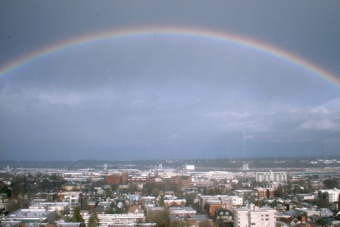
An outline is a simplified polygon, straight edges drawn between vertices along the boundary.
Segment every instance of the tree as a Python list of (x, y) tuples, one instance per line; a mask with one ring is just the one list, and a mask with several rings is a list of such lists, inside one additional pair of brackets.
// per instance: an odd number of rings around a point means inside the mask
[(323, 182), (324, 187), (328, 189), (338, 188), (339, 186), (338, 180), (334, 178), (330, 179), (325, 179)]
[(76, 207), (75, 207), (72, 218), (71, 217), (71, 222), (79, 222), (83, 223), (84, 221), (80, 213), (80, 207), (78, 206)]
[(323, 197), (320, 197), (315, 200), (315, 204), (320, 208), (329, 208), (330, 204), (329, 206), (329, 202), (328, 197), (321, 196)]
[(110, 197), (112, 194), (112, 192), (110, 188), (106, 188), (105, 191), (105, 197)]
[(186, 202), (185, 206), (191, 206), (193, 205), (195, 200), (197, 196), (197, 193), (188, 193), (184, 195), (184, 200), (185, 198)]
[(170, 215), (169, 210), (165, 208), (164, 210), (160, 211), (149, 211), (147, 215), (146, 221), (149, 222), (156, 223), (157, 226), (162, 227), (168, 227), (170, 224)]
[(12, 196), (12, 192), (11, 191), (8, 187), (7, 185), (2, 185), (4, 186), (0, 187), (0, 193), (5, 193), (7, 197), (11, 197)]
[(332, 223), (328, 223), (328, 221), (324, 218), (322, 217), (320, 218), (315, 222), (319, 225), (324, 226), (325, 226), (329, 224), (330, 224)]
[(151, 194), (153, 195), (151, 196), (158, 197), (160, 193), (160, 192), (158, 188), (153, 188)]
[(95, 227), (99, 226), (99, 220), (96, 212), (94, 210), (93, 212), (89, 218), (89, 220), (88, 227)]
[(110, 206), (103, 212), (106, 214), (114, 214), (115, 213), (112, 208), (112, 206)]
[(164, 202), (164, 196), (161, 196), (160, 199), (159, 206), (164, 207), (165, 203)]

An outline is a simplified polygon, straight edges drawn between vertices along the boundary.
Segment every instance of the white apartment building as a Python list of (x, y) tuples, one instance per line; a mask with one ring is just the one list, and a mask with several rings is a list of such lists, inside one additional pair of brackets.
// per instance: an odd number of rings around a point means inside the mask
[(20, 221), (24, 223), (53, 223), (55, 218), (55, 211), (47, 211), (44, 209), (20, 209), (4, 217), (2, 217), (2, 221), (7, 222), (16, 221)]
[[(144, 223), (145, 221), (145, 217), (144, 213), (129, 213), (125, 214), (97, 214), (97, 216), (99, 220), (100, 226), (114, 226), (118, 225), (127, 226), (133, 224), (140, 223)], [(82, 216), (84, 220), (85, 224), (88, 224), (89, 219), (91, 215), (92, 214), (84, 213), (83, 212)]]
[(62, 202), (65, 202), (69, 204), (70, 208), (70, 212), (73, 212), (74, 208), (79, 205), (80, 205), (81, 199), (81, 193), (80, 191), (78, 192), (68, 192), (58, 193), (63, 196), (63, 198)]
[(193, 165), (188, 165), (187, 163), (186, 168), (186, 170), (195, 170), (195, 166)]
[(264, 207), (260, 208), (255, 206), (252, 204), (248, 207), (243, 207), (239, 208), (234, 211), (234, 226), (237, 227), (275, 227), (275, 216), (276, 210), (269, 207)]
[(335, 188), (333, 189), (329, 189), (319, 190), (319, 192), (323, 193), (327, 193), (328, 195), (329, 204), (330, 203), (332, 203), (340, 201), (339, 198), (340, 193), (340, 189)]
[(218, 180), (227, 179), (231, 180), (235, 178), (234, 177), (233, 173), (224, 171), (210, 171), (205, 173), (205, 177), (209, 179), (216, 179)]
[(244, 171), (248, 171), (249, 169), (249, 164), (248, 163), (244, 163), (242, 169)]
[(250, 227), (249, 222), (249, 214), (250, 210), (249, 209), (245, 207), (243, 207), (236, 209), (234, 212), (234, 226), (237, 227)]
[(198, 212), (191, 207), (180, 207), (176, 206), (178, 207), (169, 207), (169, 209), (170, 215), (175, 216), (181, 216), (188, 215), (186, 216), (196, 215), (197, 213)]
[(235, 208), (243, 206), (243, 197), (237, 196), (229, 196), (227, 197), (222, 197), (221, 199), (222, 203), (222, 207), (226, 209), (233, 210)]
[(47, 211), (55, 211), (57, 215), (62, 215), (63, 212), (68, 212), (70, 209), (70, 204), (67, 202), (39, 202), (34, 204), (30, 206), (29, 205), (29, 209), (44, 209)]
[(274, 172), (270, 171), (268, 172), (256, 172), (256, 181), (259, 182), (287, 182), (287, 172)]
[(243, 204), (243, 197), (237, 196), (229, 196), (229, 197), (228, 199), (232, 202), (230, 203), (234, 206), (242, 206)]

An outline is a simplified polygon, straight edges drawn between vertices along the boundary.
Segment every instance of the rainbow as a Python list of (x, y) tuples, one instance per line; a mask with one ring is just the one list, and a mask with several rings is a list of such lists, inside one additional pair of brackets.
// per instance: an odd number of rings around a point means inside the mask
[(38, 60), (66, 49), (79, 45), (114, 38), (124, 38), (138, 36), (145, 36), (153, 34), (174, 35), (192, 38), (201, 38), (213, 41), (228, 42), (242, 47), (249, 48), (290, 63), (299, 67), (315, 75), (339, 86), (340, 86), (340, 78), (330, 72), (311, 62), (291, 52), (286, 51), (275, 46), (242, 36), (218, 31), (194, 28), (190, 27), (173, 27), (149, 27), (108, 30), (101, 32), (88, 34), (71, 38), (66, 40), (48, 45), (37, 50), (21, 56), (13, 60), (6, 63), (0, 67), (0, 76), (3, 76), (21, 68)]

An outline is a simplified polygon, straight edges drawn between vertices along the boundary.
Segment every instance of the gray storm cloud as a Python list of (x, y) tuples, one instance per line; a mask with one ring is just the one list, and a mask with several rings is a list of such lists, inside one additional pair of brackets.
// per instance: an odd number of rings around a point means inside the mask
[[(91, 158), (100, 159), (209, 158), (228, 158), (227, 149), (232, 156), (239, 157), (319, 155), (337, 155), (340, 144), (340, 90), (338, 85), (298, 66), (271, 55), (227, 43), (194, 37), (168, 36), (151, 34), (141, 37), (132, 37), (94, 42), (68, 48), (40, 59), (0, 77), (0, 159), (45, 160), (61, 160)], [(93, 33), (106, 29), (173, 24), (215, 29), (223, 32), (236, 33), (263, 41), (295, 53), (335, 72), (340, 72), (338, 61), (340, 50), (338, 39), (340, 29), (339, 24), (339, 3), (310, 1), (307, 11), (303, 2), (255, 3), (241, 1), (236, 3), (172, 2), (164, 6), (155, 2), (150, 3), (106, 2), (102, 4), (83, 4), (79, 2), (44, 2), (38, 7), (31, 1), (19, 4), (11, 1), (3, 1), (0, 10), (0, 39), (0, 65), (49, 44), (83, 34)], [(76, 10), (80, 3), (84, 10)]]

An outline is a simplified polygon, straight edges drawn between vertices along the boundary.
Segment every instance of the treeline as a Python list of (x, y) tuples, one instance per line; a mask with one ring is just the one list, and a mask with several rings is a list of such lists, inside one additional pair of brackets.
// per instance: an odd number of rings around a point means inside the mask
[[(223, 159), (181, 159), (163, 160), (159, 159), (147, 160), (122, 161), (116, 160), (107, 161), (87, 159), (75, 161), (0, 161), (0, 169), (4, 169), (8, 167), (12, 168), (58, 168), (73, 169), (92, 168), (99, 169), (104, 167), (104, 163), (109, 168), (113, 169), (124, 168), (135, 168), (143, 170), (143, 169), (158, 168), (160, 165), (164, 168), (184, 168), (186, 164), (194, 165), (198, 168), (208, 168), (212, 167), (217, 168), (242, 168), (243, 163), (248, 163), (250, 168), (313, 168), (334, 167), (338, 166), (338, 163), (327, 163), (327, 164), (315, 162), (316, 157), (310, 158), (303, 157), (299, 158), (296, 157), (292, 158), (263, 158), (241, 159), (232, 159), (227, 158)], [(330, 157), (329, 160), (336, 159), (336, 157)]]

